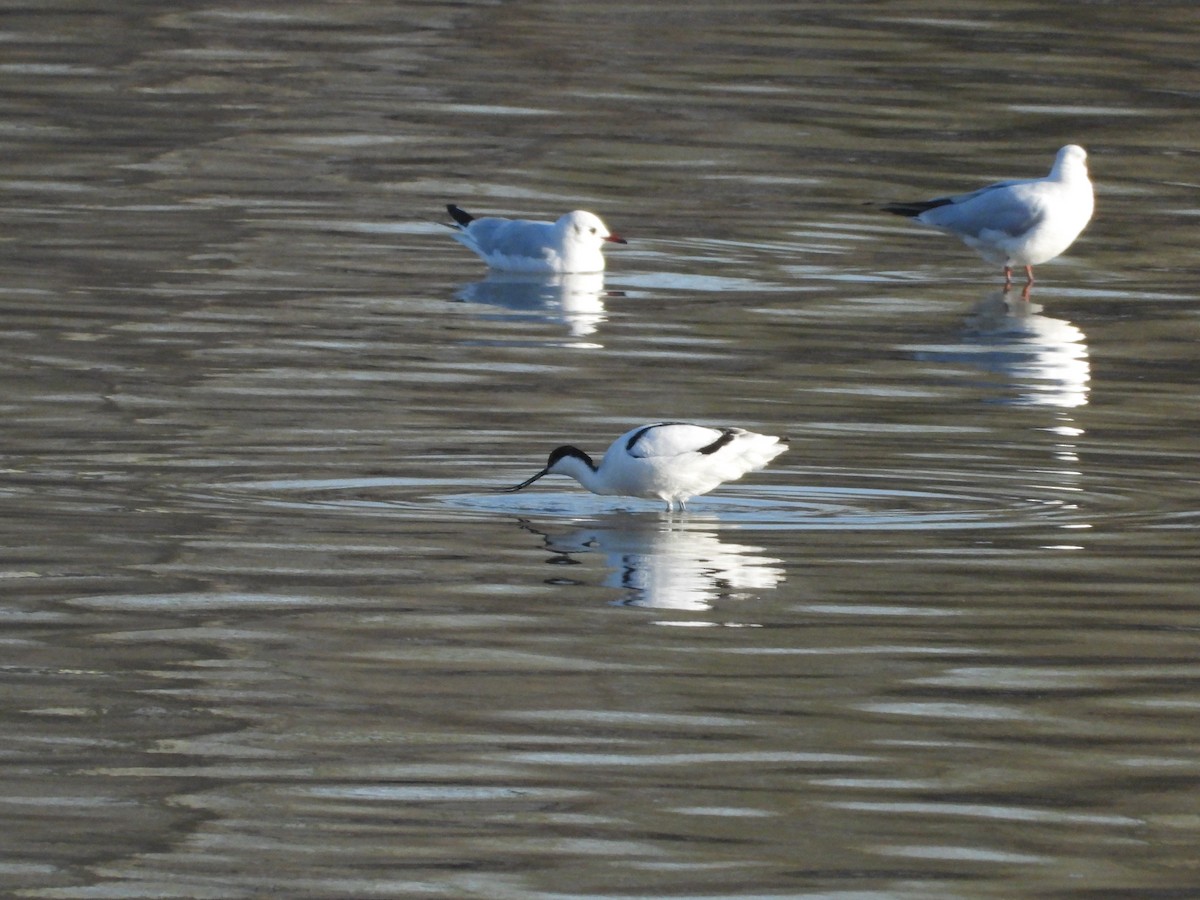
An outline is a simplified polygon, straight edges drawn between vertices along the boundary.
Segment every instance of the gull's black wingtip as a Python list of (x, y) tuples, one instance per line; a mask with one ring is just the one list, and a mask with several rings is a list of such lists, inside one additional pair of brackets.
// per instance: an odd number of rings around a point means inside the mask
[(931, 209), (947, 205), (953, 202), (948, 196), (931, 200), (912, 202), (900, 202), (881, 204), (878, 208), (887, 212), (907, 217), (914, 218)]
[(461, 226), (465, 227), (474, 221), (474, 217), (467, 213), (463, 210), (453, 204), (447, 204), (447, 211), (452, 218)]

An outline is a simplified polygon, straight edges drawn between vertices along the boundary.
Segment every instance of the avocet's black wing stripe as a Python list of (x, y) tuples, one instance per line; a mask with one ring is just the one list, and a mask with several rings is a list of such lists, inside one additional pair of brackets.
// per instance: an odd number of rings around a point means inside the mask
[(735, 439), (740, 430), (735, 428), (717, 428), (681, 422), (664, 422), (641, 427), (630, 435), (624, 442), (624, 450), (630, 457), (641, 458), (678, 455), (686, 453), (698, 453), (708, 455), (716, 452)]
[(712, 454), (733, 441), (735, 436), (735, 430), (727, 428), (721, 428), (721, 436), (711, 443), (699, 449), (698, 452), (702, 454)]
[(630, 436), (626, 444), (626, 451), (631, 454), (635, 446), (643, 436), (654, 429), (667, 425), (682, 424), (673, 422), (665, 422), (648, 425), (638, 430)]

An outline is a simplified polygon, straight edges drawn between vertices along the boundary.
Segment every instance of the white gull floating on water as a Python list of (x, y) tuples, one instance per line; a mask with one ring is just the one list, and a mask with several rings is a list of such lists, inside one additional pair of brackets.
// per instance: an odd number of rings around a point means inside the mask
[(717, 428), (685, 423), (667, 422), (640, 426), (624, 434), (610, 445), (598, 466), (587, 453), (573, 446), (561, 446), (552, 451), (545, 468), (520, 484), (500, 490), (515, 493), (548, 474), (569, 475), (594, 494), (661, 499), (670, 511), (677, 503), (681, 510), (691, 497), (709, 492), (724, 482), (738, 479), (748, 472), (760, 469), (787, 449), (787, 439), (755, 433), (739, 428)]
[(1024, 294), (1027, 298), (1034, 280), (1032, 266), (1054, 259), (1068, 249), (1089, 222), (1093, 212), (1094, 198), (1086, 164), (1087, 152), (1078, 145), (1066, 145), (1059, 150), (1049, 174), (1042, 178), (996, 182), (973, 192), (914, 202), (890, 203), (882, 206), (883, 210), (912, 218), (921, 223), (957, 236), (987, 260), (1004, 266), (1006, 289), (1011, 287), (1013, 266), (1024, 266), (1027, 279)]
[(625, 239), (611, 232), (600, 218), (587, 211), (568, 212), (554, 222), (546, 222), (496, 217), (474, 217), (450, 203), (446, 209), (457, 224), (453, 225), (455, 239), (479, 255), (490, 268), (498, 271), (548, 274), (601, 272), (605, 267), (605, 259), (601, 249), (605, 243), (627, 243)]

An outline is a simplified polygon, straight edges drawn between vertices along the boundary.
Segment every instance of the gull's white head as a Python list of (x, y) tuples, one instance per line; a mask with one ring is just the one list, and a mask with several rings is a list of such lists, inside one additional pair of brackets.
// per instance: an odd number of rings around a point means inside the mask
[(605, 242), (626, 244), (626, 240), (611, 232), (600, 218), (593, 213), (578, 210), (563, 215), (556, 221), (556, 227), (565, 235), (568, 240), (598, 247)]
[(1052, 175), (1061, 175), (1065, 173), (1083, 173), (1086, 177), (1087, 169), (1086, 164), (1087, 154), (1083, 147), (1073, 144), (1062, 147), (1058, 152), (1052, 170)]

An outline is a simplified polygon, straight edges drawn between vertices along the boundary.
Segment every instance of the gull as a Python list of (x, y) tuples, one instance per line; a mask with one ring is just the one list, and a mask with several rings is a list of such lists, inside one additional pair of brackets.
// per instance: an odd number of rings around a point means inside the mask
[(636, 427), (615, 440), (606, 451), (598, 466), (585, 451), (567, 444), (551, 451), (545, 468), (520, 484), (501, 491), (516, 492), (549, 474), (568, 475), (594, 494), (659, 499), (666, 503), (667, 510), (683, 509), (690, 498), (710, 491), (725, 482), (738, 479), (748, 472), (760, 469), (787, 449), (787, 439), (755, 433), (737, 427), (713, 427), (677, 422), (663, 422)]
[(925, 201), (890, 203), (881, 207), (886, 211), (912, 218), (923, 224), (957, 236), (987, 260), (1004, 266), (1006, 290), (1012, 287), (1012, 268), (1023, 265), (1027, 280), (1023, 295), (1027, 299), (1034, 280), (1032, 267), (1059, 256), (1072, 244), (1090, 221), (1095, 203), (1086, 165), (1087, 152), (1081, 147), (1073, 144), (1060, 148), (1048, 176), (1042, 178), (1001, 181), (969, 193), (941, 197)]
[(556, 222), (547, 222), (495, 217), (474, 217), (451, 203), (446, 208), (456, 224), (448, 226), (455, 229), (454, 238), (480, 256), (491, 269), (509, 272), (554, 274), (602, 272), (606, 265), (601, 249), (605, 242), (627, 244), (626, 240), (610, 231), (601, 219), (592, 213), (578, 210), (564, 214)]

